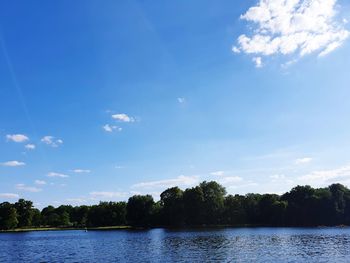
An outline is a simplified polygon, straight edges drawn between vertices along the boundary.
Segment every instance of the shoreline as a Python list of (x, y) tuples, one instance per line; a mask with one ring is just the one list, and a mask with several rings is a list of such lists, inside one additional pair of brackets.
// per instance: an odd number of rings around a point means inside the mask
[(0, 233), (17, 233), (26, 232), (45, 231), (56, 231), (75, 230), (79, 230), (83, 231), (88, 230), (94, 231), (113, 230), (121, 230), (132, 229), (136, 229), (136, 228), (129, 226), (107, 226), (105, 227), (89, 227), (85, 228), (75, 227), (47, 227), (27, 228), (19, 228), (7, 230), (0, 230)]
[(0, 230), (0, 234), (3, 233), (21, 233), (26, 232), (47, 231), (66, 231), (70, 230), (93, 231), (100, 231), (123, 230), (142, 230), (155, 229), (159, 228), (171, 230), (185, 230), (204, 229), (227, 228), (349, 228), (350, 226), (346, 225), (324, 226), (278, 226), (256, 225), (204, 225), (200, 226), (194, 226), (172, 227), (162, 226), (144, 227), (122, 226), (115, 226), (93, 227), (82, 228), (78, 227), (48, 227), (26, 228), (20, 228), (8, 230)]

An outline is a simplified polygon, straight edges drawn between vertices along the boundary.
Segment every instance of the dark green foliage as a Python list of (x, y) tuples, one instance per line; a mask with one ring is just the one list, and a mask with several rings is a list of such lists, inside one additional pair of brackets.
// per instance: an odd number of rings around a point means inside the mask
[(84, 206), (80, 206), (74, 207), (72, 211), (71, 212), (71, 221), (73, 225), (73, 226), (78, 227), (86, 227), (86, 226), (88, 222), (88, 216), (90, 208), (91, 207), (87, 206), (83, 205)]
[(32, 211), (32, 216), (33, 214), (32, 221), (32, 226), (37, 227), (39, 227), (41, 224), (41, 214), (40, 210), (39, 210), (35, 208), (33, 208)]
[(215, 181), (207, 182), (205, 181), (200, 184), (200, 188), (202, 189), (204, 199), (203, 206), (203, 210), (204, 222), (207, 224), (217, 224), (221, 223), (222, 215), (224, 211), (224, 203), (226, 192), (225, 188), (216, 182)]
[(287, 224), (294, 226), (309, 226), (314, 224), (314, 222), (318, 220), (316, 216), (316, 209), (318, 201), (319, 200), (315, 194), (315, 190), (309, 186), (298, 186), (293, 188), (290, 192), (287, 193), (282, 196), (282, 200), (288, 201), (287, 214)]
[(129, 198), (128, 202), (101, 202), (97, 205), (73, 207), (69, 205), (62, 205), (56, 208), (52, 206), (45, 207), (41, 212), (33, 206), (31, 201), (20, 199), (14, 204), (6, 202), (0, 204), (0, 229), (6, 230), (16, 228), (47, 226), (52, 227), (96, 227), (126, 225), (146, 227), (157, 226), (167, 226), (171, 227), (205, 225), (231, 225), (235, 226), (248, 225), (275, 226), (289, 226), (350, 225), (350, 190), (341, 184), (333, 184), (328, 187), (315, 189), (309, 186), (297, 186), (281, 196), (274, 194), (264, 194), (226, 195), (225, 188), (215, 182), (202, 182), (200, 185), (183, 191), (177, 187), (169, 188), (162, 192), (158, 202), (154, 202), (153, 197), (149, 195), (136, 195)]
[(18, 224), (18, 220), (17, 218), (18, 216), (15, 208), (14, 205), (11, 204), (7, 202), (5, 202), (0, 204), (0, 229), (4, 229), (6, 230), (15, 228)]
[[(99, 205), (95, 205), (90, 208), (88, 214), (88, 221), (87, 225), (92, 226), (104, 226), (125, 225), (126, 223), (126, 203), (124, 202), (100, 202), (100, 204)], [(83, 226), (83, 221), (82, 224)]]
[(184, 208), (185, 214), (185, 221), (187, 225), (199, 225), (204, 223), (204, 217), (203, 219), (204, 211), (204, 195), (201, 187), (198, 186), (190, 189), (186, 189), (183, 195)]
[(160, 197), (161, 199), (161, 205), (163, 206), (162, 211), (162, 218), (163, 222), (165, 225), (176, 226), (180, 226), (184, 224), (184, 212), (183, 195), (183, 191), (177, 187), (173, 187), (168, 189), (161, 193)]
[(19, 199), (18, 202), (15, 203), (14, 206), (17, 212), (18, 226), (18, 227), (31, 226), (32, 222), (33, 215), (33, 211), (32, 208), (33, 204), (31, 201), (27, 201), (23, 199)]
[(127, 204), (127, 219), (130, 225), (135, 226), (150, 226), (152, 219), (151, 217), (153, 212), (154, 201), (152, 196), (150, 195), (135, 195), (131, 197), (130, 197)]
[(225, 224), (234, 225), (241, 225), (245, 223), (246, 221), (246, 210), (243, 208), (244, 196), (239, 195), (231, 196), (233, 195), (229, 195), (225, 198), (224, 205), (224, 210), (223, 219)]

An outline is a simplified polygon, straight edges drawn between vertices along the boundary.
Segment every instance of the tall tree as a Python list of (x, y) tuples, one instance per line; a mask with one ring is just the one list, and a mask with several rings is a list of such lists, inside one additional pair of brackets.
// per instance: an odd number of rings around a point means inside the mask
[(163, 223), (166, 225), (178, 226), (183, 225), (184, 221), (184, 212), (183, 195), (183, 191), (177, 187), (171, 187), (173, 188), (169, 188), (163, 192), (162, 192), (160, 196), (162, 205), (163, 205)]
[(18, 224), (17, 215), (16, 209), (15, 209), (14, 205), (13, 205), (8, 202), (5, 202), (0, 204), (0, 229), (7, 230), (16, 228)]
[(205, 223), (203, 216), (204, 214), (204, 195), (201, 187), (197, 186), (196, 187), (188, 189), (185, 190), (183, 196), (184, 207), (185, 215), (185, 221), (187, 225), (199, 225)]
[(205, 181), (200, 184), (200, 188), (202, 189), (204, 200), (204, 219), (207, 224), (214, 224), (221, 223), (221, 218), (224, 211), (224, 201), (226, 193), (226, 192), (225, 188), (216, 182), (215, 181), (207, 182)]
[(17, 211), (18, 217), (18, 226), (20, 227), (31, 226), (32, 224), (33, 212), (32, 207), (33, 209), (33, 205), (32, 201), (28, 201), (23, 199), (19, 199), (18, 202), (15, 203), (15, 207)]
[(135, 226), (150, 226), (154, 203), (153, 197), (150, 195), (135, 195), (131, 197), (130, 197), (127, 204), (127, 219), (129, 224)]
[(246, 223), (246, 212), (243, 206), (243, 202), (245, 198), (245, 197), (241, 195), (237, 195), (233, 196), (234, 195), (229, 195), (225, 198), (224, 207), (225, 207), (223, 217), (223, 223), (227, 224), (236, 225), (241, 225), (245, 223)]

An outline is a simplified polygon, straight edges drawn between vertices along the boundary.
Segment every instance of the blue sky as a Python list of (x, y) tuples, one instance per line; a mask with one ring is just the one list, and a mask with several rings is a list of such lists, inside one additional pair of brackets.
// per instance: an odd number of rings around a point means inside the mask
[(125, 200), (133, 194), (152, 193), (156, 199), (160, 192), (171, 186), (178, 185), (183, 189), (195, 185), (204, 180), (215, 180), (224, 185), (229, 193), (268, 192), (281, 193), (298, 184), (309, 184), (318, 188), (338, 181), (350, 187), (350, 122), (349, 55), (350, 5), (348, 1), (261, 0), (255, 1), (192, 1), (190, 5), (185, 1), (68, 1), (46, 2), (9, 1), (0, 9), (0, 164), (0, 201), (13, 201), (20, 197), (33, 200), (37, 207), (69, 203), (74, 205), (96, 203), (100, 200)]

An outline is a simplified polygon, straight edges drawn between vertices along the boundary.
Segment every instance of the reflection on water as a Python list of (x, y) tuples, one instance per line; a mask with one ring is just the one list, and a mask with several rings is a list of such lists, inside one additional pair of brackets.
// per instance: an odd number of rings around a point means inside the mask
[(190, 230), (173, 230), (157, 229), (142, 231), (121, 230), (117, 231), (59, 231), (0, 234), (0, 262), (350, 262), (350, 228), (341, 229), (337, 228), (224, 228), (226, 229)]

